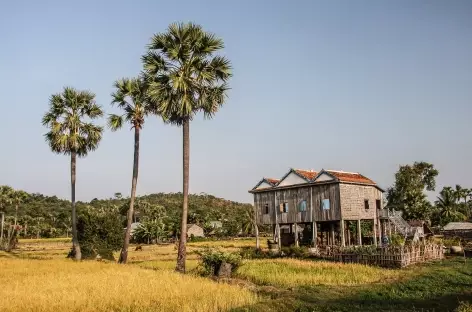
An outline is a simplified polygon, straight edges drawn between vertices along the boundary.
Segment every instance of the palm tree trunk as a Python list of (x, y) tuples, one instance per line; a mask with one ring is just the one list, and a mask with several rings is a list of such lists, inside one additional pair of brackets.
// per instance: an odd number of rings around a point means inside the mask
[(16, 204), (15, 207), (15, 213), (14, 224), (16, 228), (17, 223), (18, 209), (18, 204)]
[(190, 123), (189, 119), (185, 119), (182, 126), (183, 130), (183, 203), (181, 225), (180, 241), (179, 244), (177, 262), (176, 271), (183, 273), (185, 273), (186, 252), (187, 230), (188, 201), (189, 179), (189, 123)]
[(81, 251), (78, 239), (77, 224), (77, 218), (75, 198), (76, 173), (76, 166), (77, 154), (74, 150), (71, 154), (71, 197), (72, 219), (72, 247), (74, 255), (74, 260), (78, 261), (81, 260)]
[(1, 225), (0, 240), (0, 244), (3, 244), (4, 232), (4, 213), (2, 210), (1, 215)]
[(136, 189), (138, 176), (139, 160), (139, 149), (140, 131), (139, 127), (135, 127), (135, 135), (134, 154), (134, 158), (133, 171), (131, 193), (130, 204), (127, 217), (127, 226), (124, 239), (123, 247), (120, 254), (119, 263), (127, 264), (127, 259), (129, 244), (131, 232), (131, 225), (133, 220), (134, 210), (134, 204), (136, 193)]

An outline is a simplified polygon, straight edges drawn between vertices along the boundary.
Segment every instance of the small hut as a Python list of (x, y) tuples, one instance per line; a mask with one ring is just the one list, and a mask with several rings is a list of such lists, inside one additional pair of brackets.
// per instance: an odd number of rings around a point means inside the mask
[(472, 222), (450, 222), (443, 228), (442, 232), (445, 238), (452, 238), (457, 237), (463, 240), (465, 240), (472, 241)]

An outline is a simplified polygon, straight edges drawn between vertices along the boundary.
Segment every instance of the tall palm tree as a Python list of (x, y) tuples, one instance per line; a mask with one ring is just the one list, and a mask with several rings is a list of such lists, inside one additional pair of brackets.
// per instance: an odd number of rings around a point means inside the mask
[(29, 197), (29, 194), (24, 191), (20, 190), (17, 190), (13, 192), (12, 197), (13, 204), (15, 205), (15, 211), (14, 224), (16, 227), (17, 223), (18, 217), (18, 212), (19, 206), (25, 202)]
[(93, 120), (102, 116), (103, 112), (100, 106), (96, 104), (94, 94), (88, 91), (80, 91), (70, 87), (65, 87), (61, 93), (53, 94), (49, 100), (49, 111), (44, 114), (42, 121), (43, 125), (49, 128), (49, 132), (45, 133), (45, 138), (51, 149), (54, 153), (68, 155), (70, 156), (71, 188), (72, 254), (75, 260), (81, 260), (81, 252), (77, 234), (77, 219), (75, 198), (76, 170), (77, 157), (84, 157), (90, 152), (97, 148), (102, 137), (103, 127), (94, 124)]
[(123, 110), (123, 115), (110, 114), (108, 121), (108, 125), (113, 132), (121, 128), (125, 122), (129, 123), (134, 131), (134, 156), (131, 189), (131, 195), (127, 217), (127, 226), (124, 239), (123, 247), (120, 254), (119, 263), (126, 263), (127, 259), (131, 230), (131, 225), (133, 221), (134, 209), (139, 166), (139, 153), (140, 133), (145, 121), (145, 117), (149, 115), (152, 111), (148, 99), (146, 91), (146, 86), (142, 79), (128, 79), (126, 78), (115, 82), (114, 86), (116, 90), (112, 94), (112, 104)]
[(224, 47), (223, 41), (211, 33), (205, 32), (201, 26), (190, 23), (170, 24), (167, 32), (154, 35), (148, 47), (148, 52), (142, 57), (145, 76), (148, 84), (150, 97), (155, 105), (156, 113), (161, 116), (165, 122), (182, 127), (183, 133), (183, 200), (179, 247), (176, 270), (180, 272), (185, 272), (188, 202), (189, 174), (189, 129), (190, 123), (196, 113), (202, 111), (207, 118), (211, 118), (224, 103), (228, 87), (227, 82), (231, 75), (231, 66), (229, 61), (224, 57), (214, 54)]
[(0, 212), (1, 216), (0, 237), (0, 245), (4, 244), (3, 243), (4, 233), (5, 215), (5, 211), (6, 207), (12, 204), (12, 195), (14, 191), (11, 187), (6, 185), (2, 185), (1, 187), (0, 185)]
[(450, 187), (444, 187), (440, 192), (440, 194), (435, 202), (436, 206), (439, 210), (440, 224), (443, 225), (448, 222), (456, 220), (462, 220), (466, 217), (456, 209), (458, 208), (457, 201), (457, 196), (455, 191)]

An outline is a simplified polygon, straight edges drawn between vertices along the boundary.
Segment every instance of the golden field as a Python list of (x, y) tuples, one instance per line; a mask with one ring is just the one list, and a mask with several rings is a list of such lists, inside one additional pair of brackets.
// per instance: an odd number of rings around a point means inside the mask
[(187, 275), (175, 274), (176, 245), (143, 245), (141, 251), (135, 251), (134, 246), (129, 247), (129, 265), (119, 265), (113, 262), (101, 261), (84, 261), (77, 263), (65, 258), (70, 246), (70, 240), (64, 239), (38, 240), (20, 240), (19, 248), (10, 253), (0, 252), (0, 312), (21, 311), (53, 312), (66, 311), (220, 311), (373, 311), (453, 311), (463, 302), (462, 309), (472, 297), (472, 263), (454, 259), (398, 270), (390, 270), (354, 264), (341, 264), (322, 261), (290, 259), (267, 259), (245, 260), (233, 279), (220, 282), (198, 276), (198, 257), (195, 251), (208, 247), (215, 247), (227, 251), (237, 251), (240, 247), (255, 246), (255, 240), (249, 239), (218, 241), (192, 242), (188, 244)]

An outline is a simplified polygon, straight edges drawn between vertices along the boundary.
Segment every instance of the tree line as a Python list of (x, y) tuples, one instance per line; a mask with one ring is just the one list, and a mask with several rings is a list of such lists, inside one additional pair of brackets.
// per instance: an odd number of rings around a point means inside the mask
[[(19, 227), (18, 236), (22, 238), (42, 238), (71, 237), (71, 201), (60, 199), (55, 196), (47, 196), (36, 193), (32, 194), (6, 186), (0, 186), (0, 212), (4, 217), (3, 225), (5, 237), (9, 228), (15, 225)], [(251, 234), (252, 230), (252, 222), (251, 215), (253, 206), (216, 197), (211, 194), (189, 194), (189, 207), (188, 222), (201, 226), (206, 234), (228, 237)], [(157, 193), (138, 197), (135, 200), (135, 208), (131, 217), (132, 222), (140, 222), (138, 239), (144, 242), (162, 242), (176, 239), (180, 233), (181, 206), (183, 193)], [(127, 215), (129, 208), (130, 197), (123, 197), (119, 192), (109, 199), (94, 199), (89, 202), (75, 202), (78, 212), (86, 210), (92, 212), (118, 216), (119, 221), (118, 230), (120, 231), (127, 226)], [(222, 226), (216, 229), (212, 226), (212, 221), (220, 221)]]
[(398, 210), (403, 212), (403, 217), (407, 220), (423, 220), (427, 221), (433, 226), (443, 226), (450, 222), (466, 221), (471, 219), (472, 215), (472, 188), (465, 188), (458, 184), (454, 186), (446, 186), (442, 189), (434, 202), (428, 201), (426, 191), (436, 191), (436, 179), (440, 172), (432, 164), (425, 162), (416, 162), (411, 165), (401, 165), (395, 176), (395, 181), (394, 185), (387, 189), (386, 195), (387, 203), (387, 208)]

